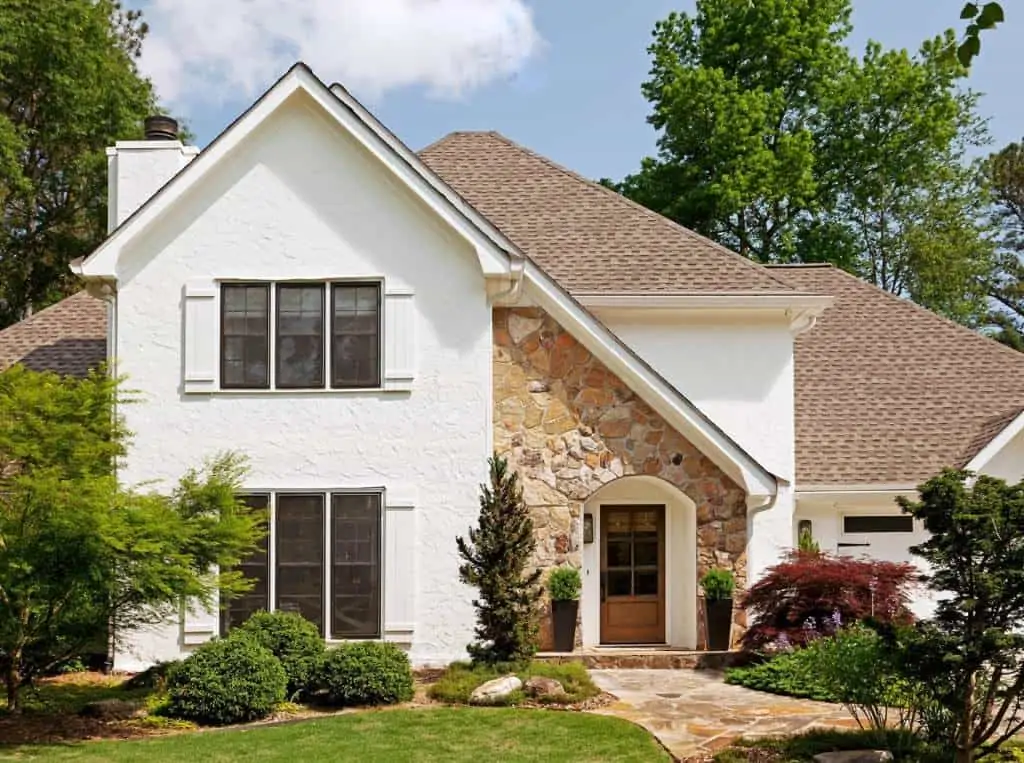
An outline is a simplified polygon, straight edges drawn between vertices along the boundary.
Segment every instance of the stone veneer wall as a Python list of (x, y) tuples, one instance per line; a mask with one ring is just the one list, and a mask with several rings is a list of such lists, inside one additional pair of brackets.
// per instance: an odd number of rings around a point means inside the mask
[[(732, 569), (741, 588), (746, 580), (746, 505), (744, 492), (649, 407), (572, 336), (543, 311), (531, 308), (498, 308), (494, 310), (494, 447), (521, 475), (526, 503), (531, 508), (537, 535), (536, 564), (543, 569), (566, 564), (582, 567), (582, 512), (585, 501), (603, 485), (625, 475), (658, 476), (681, 489), (697, 506), (698, 580), (711, 566)], [(542, 649), (550, 646), (550, 623), (542, 623)], [(739, 611), (735, 620), (741, 629), (746, 623)]]

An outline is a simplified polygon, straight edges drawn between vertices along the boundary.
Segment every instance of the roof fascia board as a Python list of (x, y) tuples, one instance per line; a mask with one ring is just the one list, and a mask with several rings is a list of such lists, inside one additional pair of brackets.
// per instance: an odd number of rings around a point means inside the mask
[(691, 402), (625, 347), (622, 342), (559, 287), (540, 268), (528, 260), (525, 270), (527, 288), (547, 312), (579, 340), (583, 345), (644, 399), (656, 411), (750, 495), (771, 496), (777, 494), (778, 480), (731, 439)]
[(1008, 445), (1024, 430), (1024, 412), (1022, 412), (983, 447), (968, 463), (964, 468), (969, 471), (980, 472)]
[(304, 65), (298, 63), (204, 151), (158, 191), (117, 229), (78, 267), (77, 272), (86, 278), (116, 278), (117, 260), (124, 246), (136, 235), (157, 219), (185, 193), (209, 173), (295, 92), (304, 91), (370, 152), (405, 183), (427, 206), (473, 246), (485, 275), (506, 275), (510, 273), (509, 257), (522, 255), (504, 249), (484, 231), (452, 204), (450, 198), (429, 182), (419, 166), (404, 161), (395, 151), (395, 146), (383, 140), (374, 129), (363, 121), (360, 114), (351, 109)]
[(844, 484), (831, 484), (798, 486), (794, 492), (797, 497), (802, 497), (829, 495), (877, 494), (884, 493), (899, 493), (916, 492), (918, 488), (917, 484), (907, 483), (875, 483)]

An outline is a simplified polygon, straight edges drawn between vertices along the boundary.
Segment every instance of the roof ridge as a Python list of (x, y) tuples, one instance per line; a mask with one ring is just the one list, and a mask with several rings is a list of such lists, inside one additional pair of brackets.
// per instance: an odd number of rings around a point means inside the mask
[[(449, 135), (462, 134), (486, 134), (533, 158), (576, 181), (614, 197), (618, 202), (631, 207), (648, 217), (692, 239), (697, 238), (732, 258), (740, 260), (752, 269), (763, 269), (763, 265), (757, 263), (706, 237), (701, 235), (662, 215), (596, 182), (591, 180), (537, 152), (514, 141), (497, 131), (452, 133)], [(793, 286), (769, 273), (768, 277), (783, 287), (786, 292), (796, 292)]]
[(870, 282), (831, 263), (822, 263), (814, 265), (824, 265), (830, 268), (839, 275), (852, 281), (861, 286), (876, 292), (884, 298), (903, 307), (941, 322), (952, 328), (965, 337), (970, 337), (971, 341), (983, 343), (991, 349), (996, 349), (1009, 357), (1015, 358), (1015, 362), (1024, 363), (1024, 353), (1007, 346), (991, 338), (917, 303), (888, 291)]

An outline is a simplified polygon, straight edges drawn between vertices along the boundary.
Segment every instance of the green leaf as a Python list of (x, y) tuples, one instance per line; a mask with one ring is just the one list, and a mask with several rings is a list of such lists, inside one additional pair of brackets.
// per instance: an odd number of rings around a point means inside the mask
[(997, 24), (1005, 22), (1005, 14), (1000, 4), (996, 2), (990, 2), (985, 5), (977, 22), (978, 26), (984, 29), (993, 29)]
[(979, 11), (978, 4), (971, 2), (973, 3), (967, 3), (962, 10), (960, 17), (962, 19), (971, 19), (978, 15)]
[(974, 36), (966, 38), (957, 50), (957, 57), (959, 62), (965, 67), (969, 67), (974, 59), (980, 52), (981, 46), (980, 37)]

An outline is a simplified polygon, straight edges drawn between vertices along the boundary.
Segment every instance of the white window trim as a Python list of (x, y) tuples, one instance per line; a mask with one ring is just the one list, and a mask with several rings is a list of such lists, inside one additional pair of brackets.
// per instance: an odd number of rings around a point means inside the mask
[[(369, 395), (384, 393), (408, 392), (411, 388), (411, 379), (396, 385), (388, 383), (386, 363), (386, 301), (388, 296), (413, 296), (412, 290), (401, 288), (389, 288), (383, 276), (312, 279), (268, 279), (224, 278), (214, 280), (217, 303), (217, 330), (218, 342), (215, 385), (208, 393), (223, 397), (247, 397), (267, 395)], [(279, 285), (299, 285), (324, 286), (324, 320), (323, 343), (324, 386), (319, 388), (280, 388), (276, 386), (277, 304), (277, 293)], [(370, 387), (335, 387), (331, 385), (332, 367), (332, 286), (336, 284), (378, 284), (380, 290), (378, 343), (379, 385)], [(221, 303), (224, 286), (235, 284), (265, 285), (269, 287), (268, 372), (269, 384), (268, 388), (224, 388), (222, 384), (224, 312)]]
[[(281, 495), (322, 495), (324, 499), (323, 597), (322, 606), (323, 627), (322, 632), (327, 643), (342, 643), (350, 641), (363, 641), (404, 640), (393, 637), (406, 634), (404, 627), (395, 626), (389, 629), (385, 622), (386, 580), (386, 492), (384, 488), (284, 489), (247, 488), (240, 492), (244, 495), (269, 495), (268, 510), (268, 553), (267, 557), (268, 591), (267, 612), (276, 612), (277, 584), (276, 564), (277, 560), (277, 498)], [(379, 495), (379, 567), (378, 636), (349, 638), (342, 636), (335, 637), (331, 632), (333, 604), (331, 598), (332, 554), (331, 522), (332, 516), (332, 497), (339, 494)], [(411, 638), (412, 626), (408, 627)]]

